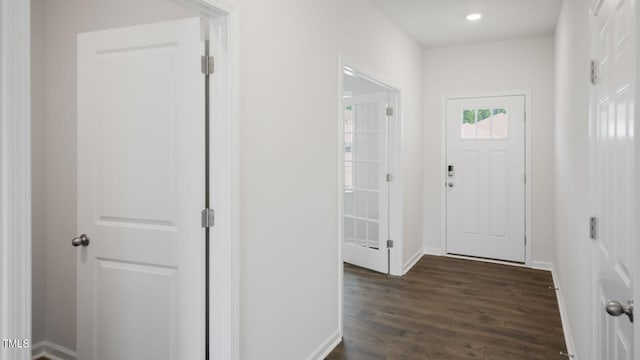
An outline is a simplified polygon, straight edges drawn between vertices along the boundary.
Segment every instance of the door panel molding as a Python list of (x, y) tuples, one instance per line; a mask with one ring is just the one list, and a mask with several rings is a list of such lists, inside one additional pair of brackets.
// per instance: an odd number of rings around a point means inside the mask
[[(525, 246), (525, 260), (524, 265), (528, 267), (532, 267), (532, 246), (535, 240), (532, 235), (531, 186), (532, 182), (531, 161), (531, 124), (535, 114), (532, 114), (531, 107), (531, 91), (527, 89), (515, 89), (504, 91), (486, 91), (452, 94), (448, 94), (441, 97), (441, 121), (440, 125), (441, 133), (441, 143), (440, 180), (441, 190), (440, 194), (441, 212), (440, 235), (441, 233), (440, 249), (431, 249), (431, 252), (438, 253), (446, 256), (447, 242), (446, 244), (447, 234), (447, 190), (445, 185), (448, 179), (446, 165), (447, 167), (447, 121), (446, 117), (447, 101), (449, 100), (475, 98), (499, 97), (512, 96), (524, 96), (526, 118), (524, 126), (525, 136), (525, 171), (527, 175), (525, 186), (525, 235), (527, 240)], [(509, 264), (509, 262), (503, 262)]]

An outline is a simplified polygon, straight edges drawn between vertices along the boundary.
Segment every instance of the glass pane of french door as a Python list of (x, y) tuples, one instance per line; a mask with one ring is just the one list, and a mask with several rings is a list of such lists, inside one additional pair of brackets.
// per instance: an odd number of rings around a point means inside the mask
[(386, 143), (382, 137), (382, 122), (384, 118), (380, 116), (380, 104), (376, 103), (348, 104), (344, 109), (344, 171), (345, 177), (344, 202), (345, 206), (344, 219), (345, 243), (372, 249), (380, 249), (380, 195), (381, 171), (383, 167), (380, 160), (384, 158), (382, 145)]

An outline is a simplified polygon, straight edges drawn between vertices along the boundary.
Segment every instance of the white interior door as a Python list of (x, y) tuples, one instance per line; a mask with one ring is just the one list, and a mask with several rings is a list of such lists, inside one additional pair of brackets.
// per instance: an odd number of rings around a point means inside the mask
[(204, 80), (200, 63), (204, 50), (200, 18), (194, 18), (80, 34), (78, 38), (78, 234), (87, 234), (90, 244), (78, 248), (77, 269), (78, 291), (77, 359), (123, 360), (128, 359), (204, 359), (204, 235), (199, 216), (204, 204)]
[[(633, 257), (634, 243), (638, 239), (634, 229), (636, 220), (634, 197), (638, 181), (634, 171), (635, 152), (634, 117), (634, 92), (635, 40), (634, 29), (635, 9), (631, 0), (603, 0), (599, 12), (595, 18), (595, 57), (598, 69), (598, 79), (595, 87), (593, 123), (591, 129), (592, 165), (594, 212), (597, 223), (595, 236), (595, 289), (597, 298), (596, 319), (596, 343), (599, 347), (597, 359), (631, 360), (633, 356), (633, 324), (623, 312), (628, 303), (633, 300), (633, 284), (636, 280), (638, 259)], [(610, 301), (618, 302), (609, 304), (609, 308), (617, 317), (607, 315), (606, 308)]]
[(446, 235), (447, 253), (520, 262), (525, 262), (525, 132), (524, 128), (525, 96), (501, 96), (495, 97), (448, 99), (446, 103), (447, 140), (447, 179), (446, 183), (447, 201)]
[(389, 218), (388, 214), (389, 192), (386, 177), (388, 169), (388, 123), (386, 119), (386, 109), (388, 101), (388, 93), (383, 94), (356, 96), (344, 100), (344, 151), (345, 165), (344, 214), (344, 231), (343, 260), (348, 263), (384, 273), (388, 273), (388, 252), (386, 244), (389, 234)]

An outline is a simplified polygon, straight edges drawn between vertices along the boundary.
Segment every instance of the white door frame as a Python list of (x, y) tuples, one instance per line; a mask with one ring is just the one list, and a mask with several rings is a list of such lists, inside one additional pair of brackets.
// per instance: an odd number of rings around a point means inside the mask
[[(31, 339), (31, 274), (30, 115), (30, 0), (0, 0), (2, 10), (0, 46), (0, 74), (3, 80), (0, 90), (0, 130), (0, 193), (2, 199), (9, 199), (0, 205), (0, 226), (3, 230), (0, 245), (1, 263), (6, 267), (0, 268), (1, 281), (0, 314), (2, 319), (13, 319), (0, 323), (0, 334), (23, 339)], [(214, 44), (212, 51), (216, 59), (216, 73), (213, 80), (214, 95), (211, 128), (212, 150), (211, 202), (217, 211), (216, 225), (212, 232), (210, 259), (212, 263), (210, 285), (215, 295), (211, 297), (211, 325), (210, 339), (213, 359), (239, 359), (239, 280), (238, 273), (239, 241), (238, 206), (239, 202), (238, 141), (239, 89), (238, 31), (239, 7), (234, 0), (178, 0), (184, 5), (211, 19)], [(1, 357), (9, 359), (31, 359), (31, 351), (13, 352)], [(0, 346), (0, 355), (6, 354)]]
[(343, 142), (344, 136), (344, 124), (343, 95), (344, 73), (345, 66), (351, 69), (361, 77), (388, 89), (392, 97), (391, 102), (394, 109), (393, 121), (389, 129), (389, 171), (394, 175), (389, 187), (389, 226), (391, 237), (394, 241), (394, 246), (390, 252), (390, 274), (399, 276), (403, 275), (403, 242), (402, 221), (403, 217), (402, 208), (402, 185), (403, 181), (402, 168), (402, 112), (400, 96), (402, 92), (400, 88), (390, 85), (372, 72), (365, 71), (355, 62), (343, 55), (338, 55), (338, 112), (337, 116), (338, 156), (338, 232), (337, 237), (338, 259), (338, 321), (341, 338), (344, 332), (343, 325), (343, 275), (344, 269), (342, 248), (344, 241), (344, 228), (343, 224), (344, 212), (344, 146)]
[[(640, 92), (637, 85), (640, 84), (640, 64), (638, 61), (640, 58), (640, 47), (636, 43), (635, 93), (635, 129), (640, 129), (640, 111), (637, 110), (640, 103)], [(640, 359), (640, 323), (636, 322), (634, 326), (634, 351), (635, 349), (634, 360)], [(640, 302), (640, 265), (636, 262), (634, 273), (634, 299)], [(640, 5), (636, 2), (634, 2), (635, 10), (633, 25), (635, 29), (636, 42), (640, 37), (640, 28), (638, 21), (640, 18)], [(636, 179), (640, 179), (640, 156), (636, 155), (640, 153), (640, 142), (636, 136), (635, 142), (636, 150), (635, 167)], [(636, 200), (636, 216), (640, 215), (640, 190), (636, 188), (635, 196)], [(635, 247), (633, 251), (636, 259), (640, 259), (640, 241), (634, 241)], [(640, 222), (636, 221), (635, 233), (636, 237), (640, 235)]]
[[(590, 345), (589, 351), (593, 354), (597, 354), (600, 347), (597, 328), (599, 321), (597, 316), (598, 300), (597, 271), (593, 270), (597, 263), (597, 249), (592, 239), (585, 239), (590, 246), (590, 265), (588, 270), (589, 292), (588, 306), (589, 312), (589, 321), (591, 328), (589, 333)], [(600, 1), (594, 0), (589, 8), (589, 37), (590, 51), (589, 55), (591, 60), (595, 59), (596, 49), (596, 38), (597, 30), (595, 13), (596, 9), (602, 5), (604, 1)], [(596, 88), (589, 83), (589, 107), (588, 112), (589, 116), (588, 125), (590, 129), (597, 115), (596, 110)], [(589, 180), (589, 187), (590, 195), (594, 190), (594, 183), (591, 179), (593, 172), (593, 147), (591, 134), (589, 134)], [(590, 211), (592, 215), (595, 208), (591, 194), (589, 199)]]
[[(593, 268), (597, 266), (597, 248), (592, 239), (584, 239), (590, 246), (590, 263), (589, 270), (587, 275), (589, 280), (589, 294), (588, 305), (591, 328), (589, 335), (591, 342), (589, 351), (593, 354), (597, 354), (600, 349), (600, 340), (598, 333), (599, 319), (597, 313), (599, 307), (598, 280), (598, 275), (596, 270)], [(589, 9), (589, 28), (590, 59), (595, 59), (596, 49), (597, 28), (596, 21), (596, 8), (600, 8), (605, 0), (598, 1), (594, 0)], [(589, 83), (589, 121), (588, 125), (590, 130), (597, 117), (596, 94), (596, 87)], [(589, 188), (590, 194), (595, 190), (594, 183), (591, 179), (593, 172), (593, 150), (592, 137), (590, 133), (589, 140)], [(592, 217), (595, 209), (591, 194), (589, 199), (590, 211)], [(637, 340), (637, 334), (634, 327), (634, 336)], [(633, 290), (637, 293), (638, 289)]]
[[(31, 340), (31, 152), (30, 67), (30, 0), (0, 0), (0, 77), (3, 81), (0, 85), (0, 200), (0, 273), (0, 339)], [(0, 344), (0, 358), (11, 360), (24, 360), (31, 359), (31, 349), (22, 350), (6, 348)]]
[(215, 59), (215, 72), (211, 78), (212, 91), (210, 101), (211, 107), (210, 137), (211, 141), (210, 156), (210, 202), (216, 213), (216, 222), (210, 233), (210, 300), (210, 354), (213, 359), (239, 359), (239, 249), (239, 88), (238, 27), (239, 15), (238, 4), (231, 0), (179, 0), (184, 4), (200, 12), (210, 19), (210, 33), (212, 37), (210, 50)]
[[(531, 234), (532, 225), (531, 216), (531, 185), (532, 181), (531, 170), (531, 119), (533, 119), (530, 106), (531, 96), (529, 90), (513, 90), (511, 91), (489, 91), (476, 93), (462, 94), (455, 96), (445, 96), (441, 98), (441, 178), (441, 255), (455, 257), (460, 257), (456, 255), (448, 255), (446, 251), (447, 247), (447, 209), (446, 205), (447, 197), (446, 185), (447, 179), (447, 130), (446, 105), (448, 100), (470, 98), (490, 97), (513, 96), (524, 96), (525, 100), (525, 168), (526, 175), (525, 192), (525, 235), (527, 240), (525, 246), (525, 267), (532, 267), (532, 248), (533, 238)], [(503, 263), (511, 265), (518, 265), (511, 262), (506, 262), (494, 260), (477, 259), (482, 261)]]

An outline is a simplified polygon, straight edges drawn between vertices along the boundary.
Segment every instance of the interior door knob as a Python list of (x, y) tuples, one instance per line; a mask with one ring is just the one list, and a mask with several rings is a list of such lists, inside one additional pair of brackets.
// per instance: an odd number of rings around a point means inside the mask
[(447, 186), (450, 188), (454, 187), (454, 183), (453, 182), (449, 182), (448, 181)]
[(623, 305), (619, 302), (612, 300), (608, 300), (605, 308), (607, 313), (612, 316), (620, 316), (624, 314), (628, 316), (630, 321), (633, 322), (633, 301), (631, 300), (628, 301), (628, 305)]
[(76, 247), (79, 246), (88, 246), (90, 242), (90, 240), (86, 234), (83, 234), (78, 237), (73, 238), (72, 241), (72, 245)]

